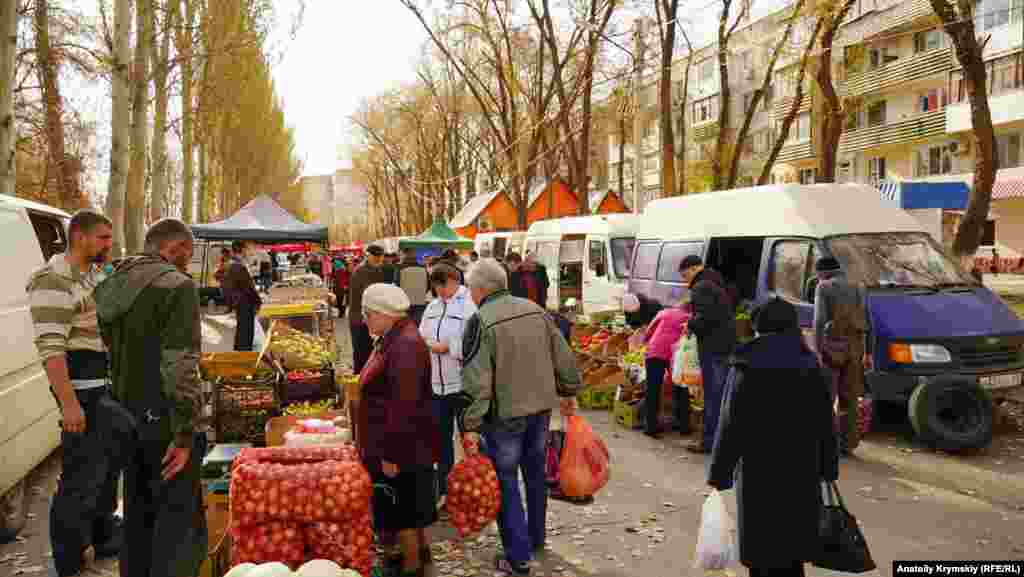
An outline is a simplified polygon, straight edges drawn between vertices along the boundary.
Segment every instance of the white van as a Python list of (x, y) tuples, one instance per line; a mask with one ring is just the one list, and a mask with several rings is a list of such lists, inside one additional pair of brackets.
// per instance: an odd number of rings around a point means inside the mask
[(59, 446), (58, 410), (34, 344), (34, 330), (29, 311), (29, 301), (25, 288), (30, 275), (54, 254), (64, 252), (67, 245), (66, 228), (70, 215), (52, 207), (0, 194), (0, 228), (6, 256), (0, 258), (4, 272), (0, 282), (0, 346), (5, 351), (0, 357), (0, 542), (13, 538), (25, 524), (29, 497), (25, 485), (25, 477)]
[(481, 255), (489, 253), (490, 257), (502, 260), (511, 252), (523, 253), (523, 244), (527, 234), (526, 232), (490, 232), (478, 234), (474, 240), (474, 250)]
[(525, 243), (526, 252), (537, 254), (537, 261), (547, 267), (550, 283), (547, 304), (548, 309), (556, 310), (571, 297), (581, 304), (576, 308), (586, 315), (621, 311), (621, 304), (630, 270), (637, 226), (641, 220), (638, 215), (610, 214), (584, 217), (572, 217), (535, 222), (528, 230)]

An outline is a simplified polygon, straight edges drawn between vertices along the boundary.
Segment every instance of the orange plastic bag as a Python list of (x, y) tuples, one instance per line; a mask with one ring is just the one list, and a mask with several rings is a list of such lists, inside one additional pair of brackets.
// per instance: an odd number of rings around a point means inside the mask
[(574, 415), (564, 419), (565, 443), (560, 462), (560, 486), (563, 494), (570, 497), (583, 497), (595, 495), (608, 482), (610, 475), (610, 456), (606, 445), (593, 431), (588, 422), (582, 416)]

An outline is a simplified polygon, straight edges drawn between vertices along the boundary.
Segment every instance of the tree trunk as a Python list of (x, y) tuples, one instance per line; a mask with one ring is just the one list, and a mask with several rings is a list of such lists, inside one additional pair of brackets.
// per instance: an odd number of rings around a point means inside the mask
[[(712, 173), (711, 178), (711, 190), (716, 191), (722, 189), (723, 181), (726, 149), (731, 113), (731, 92), (728, 69), (728, 44), (731, 35), (728, 31), (728, 21), (732, 0), (723, 0), (722, 14), (719, 19), (718, 32), (718, 44), (717, 55), (720, 85), (719, 90), (718, 132), (714, 154), (711, 160)], [(734, 149), (733, 154), (738, 153)]]
[(807, 66), (818, 37), (822, 28), (823, 19), (818, 18), (810, 38), (804, 50), (796, 81), (796, 93), (789, 110), (783, 119), (779, 131), (775, 137), (775, 141), (756, 184), (762, 186), (769, 183), (771, 176), (771, 171), (787, 139), (790, 128), (798, 115), (801, 103), (805, 95), (803, 89)]
[(130, 108), (130, 38), (132, 27), (131, 0), (116, 0), (113, 65), (112, 106), (112, 135), (110, 176), (106, 206), (106, 212), (113, 224), (113, 245), (112, 254), (115, 258), (123, 255), (127, 249), (125, 233), (127, 179), (129, 166), (131, 113)]
[(193, 59), (192, 55), (193, 37), (191, 28), (195, 20), (194, 0), (180, 0), (185, 3), (185, 17), (181, 19), (179, 0), (169, 1), (174, 8), (173, 15), (178, 22), (176, 40), (177, 55), (181, 60), (181, 91), (182, 177), (182, 219), (187, 223), (192, 223), (194, 219), (193, 173), (194, 167), (193, 117), (192, 109), (193, 103), (192, 91), (193, 87)]
[[(154, 222), (168, 215), (167, 198), (168, 184), (167, 133), (167, 115), (169, 96), (168, 83), (170, 48), (170, 41), (174, 24), (173, 11), (169, 10), (164, 12), (169, 15), (161, 27), (159, 44), (154, 41), (151, 54), (153, 59), (154, 75), (155, 106), (152, 142), (152, 184), (149, 222)], [(178, 0), (168, 0), (172, 4)]]
[(619, 130), (617, 151), (618, 155), (618, 163), (617, 170), (619, 193), (625, 200), (624, 164), (625, 158), (625, 141), (627, 137), (626, 128), (625, 108), (619, 109)]
[(687, 178), (687, 138), (688, 134), (687, 111), (689, 104), (689, 82), (694, 56), (693, 46), (688, 34), (681, 28), (680, 30), (687, 47), (686, 65), (684, 69), (683, 82), (680, 98), (680, 109), (678, 119), (678, 127), (680, 138), (679, 152), (677, 156), (679, 163), (678, 167), (677, 192), (688, 193), (689, 189)]
[(15, 68), (17, 45), (17, 2), (0, 2), (0, 194), (14, 195), (15, 189), (15, 130), (13, 104), (13, 93), (15, 78)]
[(59, 88), (59, 60), (51, 48), (49, 21), (49, 0), (36, 0), (34, 12), (35, 20), (35, 43), (38, 73), (45, 107), (45, 119), (47, 147), (46, 172), (46, 187), (48, 202), (53, 206), (72, 211), (80, 207), (80, 196), (77, 189), (76, 164), (66, 159), (63, 119), (63, 103)]
[(125, 245), (130, 252), (138, 252), (142, 249), (145, 215), (145, 196), (149, 95), (149, 51), (152, 41), (153, 0), (136, 0), (136, 40), (132, 81), (132, 112), (131, 157), (125, 206)]
[(976, 148), (974, 178), (974, 185), (969, 198), (965, 213), (959, 224), (952, 246), (953, 253), (965, 264), (979, 247), (990, 208), (992, 189), (997, 168), (996, 145), (987, 92), (987, 73), (984, 60), (983, 47), (978, 41), (973, 20), (973, 3), (968, 0), (957, 0), (957, 8), (948, 0), (930, 0), (934, 11), (944, 23), (944, 28), (952, 40), (957, 58), (963, 69), (964, 81), (970, 104), (972, 123), (971, 134)]
[(673, 108), (672, 97), (672, 68), (675, 44), (676, 16), (679, 0), (655, 0), (661, 26), (661, 68), (659, 92), (660, 120), (660, 132), (662, 148), (662, 161), (661, 165), (662, 179), (661, 197), (676, 196), (675, 167), (675, 141), (673, 131), (672, 112)]
[(207, 145), (205, 139), (201, 138), (198, 143), (199, 177), (198, 186), (199, 184), (197, 199), (198, 197), (199, 223), (205, 223), (210, 221), (210, 209), (208, 189), (207, 185), (209, 176), (208, 165), (208, 154)]
[(843, 130), (844, 118), (843, 109), (833, 82), (832, 49), (836, 33), (853, 4), (855, 0), (844, 0), (837, 14), (827, 16), (823, 32), (815, 79), (822, 95), (822, 104), (821, 125), (818, 148), (819, 170), (815, 178), (815, 182), (832, 183), (835, 179), (839, 141)]

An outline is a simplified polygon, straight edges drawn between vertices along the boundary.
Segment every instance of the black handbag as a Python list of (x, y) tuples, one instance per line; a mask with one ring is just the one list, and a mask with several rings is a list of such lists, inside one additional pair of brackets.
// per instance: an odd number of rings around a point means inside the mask
[(811, 561), (814, 566), (835, 571), (854, 573), (864, 573), (875, 569), (876, 565), (871, 556), (868, 546), (855, 518), (846, 508), (835, 481), (825, 482), (825, 501), (822, 509), (819, 526), (819, 547), (816, 558)]

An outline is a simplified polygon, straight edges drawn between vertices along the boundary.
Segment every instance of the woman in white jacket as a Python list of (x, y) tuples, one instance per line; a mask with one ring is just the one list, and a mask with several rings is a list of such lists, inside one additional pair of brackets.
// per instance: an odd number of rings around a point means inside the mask
[(476, 312), (477, 308), (470, 296), (468, 288), (460, 284), (460, 272), (448, 263), (438, 263), (432, 267), (429, 280), (437, 296), (424, 311), (419, 331), (432, 352), (431, 365), (435, 412), (441, 424), (441, 461), (439, 465), (439, 491), (442, 498), (447, 494), (447, 476), (454, 463), (454, 429), (457, 415), (466, 407), (460, 394), (462, 390), (461, 378), (463, 357), (462, 345), (464, 328), (467, 322)]

